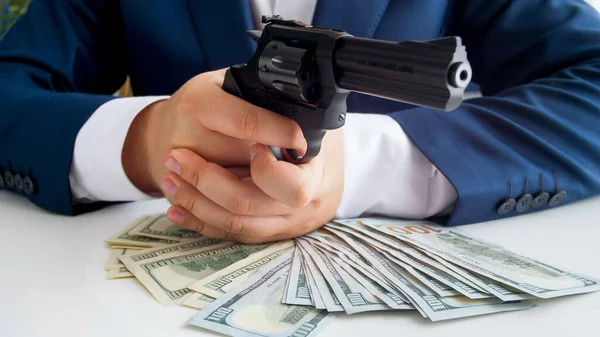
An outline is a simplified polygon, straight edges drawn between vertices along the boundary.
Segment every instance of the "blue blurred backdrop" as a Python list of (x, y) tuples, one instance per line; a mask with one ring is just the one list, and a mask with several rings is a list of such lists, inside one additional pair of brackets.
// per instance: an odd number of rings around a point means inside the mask
[(2, 38), (8, 29), (19, 17), (25, 13), (29, 4), (31, 0), (0, 0), (0, 38)]

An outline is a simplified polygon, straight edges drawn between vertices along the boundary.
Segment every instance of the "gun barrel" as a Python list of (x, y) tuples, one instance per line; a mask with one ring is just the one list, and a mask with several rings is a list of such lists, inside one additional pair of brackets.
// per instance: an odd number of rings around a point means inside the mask
[(334, 67), (338, 86), (345, 89), (413, 104), (448, 111), (458, 107), (462, 101), (464, 91), (471, 79), (471, 68), (467, 58), (465, 48), (458, 37), (450, 37), (427, 41), (418, 41), (392, 42), (346, 36), (339, 39), (334, 58)]

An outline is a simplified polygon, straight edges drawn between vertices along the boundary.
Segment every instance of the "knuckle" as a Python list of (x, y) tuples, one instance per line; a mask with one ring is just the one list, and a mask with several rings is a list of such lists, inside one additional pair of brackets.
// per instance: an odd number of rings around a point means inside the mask
[(190, 168), (187, 173), (187, 174), (184, 173), (187, 179), (186, 179), (191, 185), (196, 187), (199, 185), (200, 179), (200, 174), (199, 169), (194, 168)]
[(205, 191), (206, 189), (207, 179), (210, 179), (211, 171), (215, 170), (214, 166), (207, 162), (197, 166), (194, 170), (194, 180), (190, 183), (199, 191)]
[(250, 199), (248, 198), (243, 197), (234, 195), (230, 197), (226, 205), (226, 209), (233, 213), (238, 214), (243, 214), (245, 215), (249, 213), (250, 209)]
[(201, 233), (203, 232), (205, 227), (205, 223), (202, 221), (197, 220), (194, 226), (194, 231)]
[(307, 206), (311, 201), (311, 198), (309, 190), (304, 185), (300, 185), (295, 188), (292, 203), (292, 207), (299, 208)]
[(324, 205), (323, 204), (323, 200), (320, 198), (316, 198), (310, 202), (310, 205), (313, 209), (318, 210), (322, 209)]
[(229, 216), (225, 222), (225, 231), (232, 234), (238, 234), (242, 232), (243, 226), (243, 221), (241, 216), (236, 214), (233, 214)]
[(182, 206), (189, 211), (193, 213), (193, 211), (196, 205), (195, 205), (196, 203), (194, 198), (188, 196), (184, 198), (186, 200), (180, 201)]
[(175, 110), (176, 114), (185, 118), (188, 118), (191, 114), (193, 110), (192, 108), (195, 98), (192, 92), (188, 89), (182, 89), (179, 98), (176, 102), (175, 106)]
[[(223, 239), (223, 240), (228, 241), (237, 241), (236, 239), (236, 235), (233, 235), (235, 234), (229, 232), (225, 232)], [(240, 242), (243, 243), (245, 242)]]
[(175, 195), (173, 205), (179, 204), (180, 205), (187, 210), (192, 213), (194, 213), (194, 210), (196, 206), (196, 202), (195, 198), (188, 193), (179, 189)]
[(241, 113), (237, 115), (235, 123), (236, 132), (240, 135), (245, 139), (253, 139), (257, 133), (258, 123), (258, 117), (256, 113), (250, 110)]

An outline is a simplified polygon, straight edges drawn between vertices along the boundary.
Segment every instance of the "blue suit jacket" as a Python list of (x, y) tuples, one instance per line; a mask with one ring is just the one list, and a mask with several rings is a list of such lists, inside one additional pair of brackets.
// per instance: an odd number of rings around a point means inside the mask
[[(348, 98), (348, 111), (390, 114), (428, 158), (443, 172), (458, 191), (458, 201), (451, 215), (442, 220), (449, 225), (477, 222), (519, 214), (516, 209), (500, 216), (496, 208), (507, 199), (518, 199), (525, 194), (537, 195), (543, 191), (553, 196), (562, 191), (567, 192), (565, 202), (571, 202), (600, 193), (600, 18), (597, 12), (581, 0), (318, 0), (313, 25), (341, 29), (357, 36), (398, 41), (456, 35), (463, 37), (473, 69), (473, 81), (480, 87), (484, 97), (468, 101), (455, 111), (448, 113), (355, 94)], [(53, 212), (72, 214), (80, 211), (72, 203), (69, 178), (74, 142), (81, 127), (98, 107), (109, 100), (129, 73), (135, 95), (170, 95), (195, 74), (247, 61), (256, 46), (244, 33), (253, 26), (248, 0), (201, 1), (197, 0), (104, 0), (34, 0), (27, 13), (0, 42), (0, 170), (32, 178), (36, 190), (29, 198), (36, 204)], [(549, 208), (547, 204), (521, 213)]]

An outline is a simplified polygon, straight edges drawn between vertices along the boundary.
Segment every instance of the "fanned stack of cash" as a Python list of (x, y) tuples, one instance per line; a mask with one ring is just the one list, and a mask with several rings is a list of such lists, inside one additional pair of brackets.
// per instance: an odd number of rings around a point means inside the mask
[(350, 314), (371, 311), (398, 310), (417, 310), (423, 317), (436, 321), (535, 307), (526, 300), (538, 298), (543, 299), (600, 290), (600, 282), (591, 278), (569, 272), (517, 254), (452, 228), (440, 227), (427, 222), (372, 218), (338, 220), (295, 240), (253, 245), (247, 245), (205, 237), (169, 223), (163, 213), (140, 218), (107, 240), (113, 249), (107, 268), (109, 279), (135, 276), (163, 306), (176, 304), (202, 309), (190, 322), (194, 325), (233, 336), (259, 335), (264, 336), (313, 336), (339, 312)]

